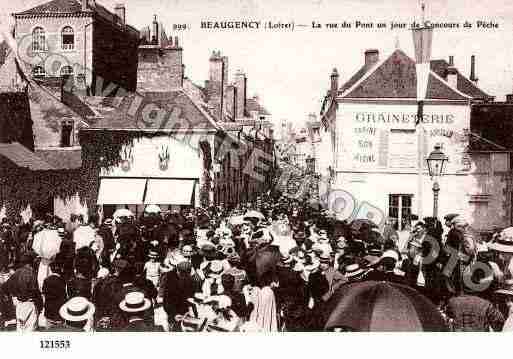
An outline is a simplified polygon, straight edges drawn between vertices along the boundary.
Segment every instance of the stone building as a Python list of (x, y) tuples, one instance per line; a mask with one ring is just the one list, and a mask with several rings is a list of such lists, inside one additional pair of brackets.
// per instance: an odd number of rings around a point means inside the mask
[[(432, 181), (428, 174), (425, 159), (437, 144), (449, 158), (445, 173), (440, 179), (440, 190), (439, 212), (441, 216), (453, 212), (465, 215), (476, 230), (485, 231), (495, 225), (502, 226), (510, 224), (510, 203), (505, 203), (506, 178), (509, 171), (510, 148), (495, 142), (489, 133), (475, 131), (475, 112), (477, 108), (487, 108), (494, 98), (478, 88), (474, 70), (475, 60), (473, 56), (471, 80), (464, 76), (455, 67), (452, 59), (431, 61), (427, 95), (423, 110), (422, 126), (417, 126), (417, 114), (415, 61), (398, 48), (390, 55), (380, 60), (378, 50), (366, 50), (363, 66), (339, 88), (337, 71), (331, 74), (331, 85), (323, 104), (321, 122), (331, 137), (334, 175), (334, 188), (348, 191), (358, 203), (366, 203), (366, 207), (357, 205), (350, 215), (367, 217), (375, 215), (380, 223), (383, 218), (380, 213), (393, 220), (398, 230), (408, 229), (413, 214), (422, 217), (432, 215), (433, 204)], [(421, 153), (422, 163), (418, 162), (418, 153)], [(425, 131), (421, 138), (418, 131)]]
[[(246, 78), (241, 72), (237, 72), (235, 84), (228, 84), (228, 58), (215, 51), (209, 60), (209, 78), (203, 87), (197, 85), (185, 76), (182, 48), (177, 37), (168, 37), (163, 24), (154, 17), (152, 24), (142, 30), (138, 56), (137, 91), (124, 96), (121, 101), (108, 101), (101, 99), (95, 109), (98, 117), (90, 119), (90, 126), (81, 129), (80, 136), (84, 165), (92, 176), (91, 197), (101, 208), (105, 216), (111, 215), (115, 208), (127, 206), (139, 214), (147, 204), (157, 204), (164, 208), (178, 208), (182, 206), (206, 206), (216, 204), (235, 205), (240, 199), (250, 199), (252, 194), (261, 192), (265, 186), (270, 186), (269, 173), (256, 180), (255, 171), (251, 170), (258, 165), (259, 158), (255, 158), (255, 147), (266, 153), (272, 153), (271, 142), (257, 133), (260, 128), (253, 123), (249, 127), (245, 100)], [(115, 188), (127, 188), (115, 194)], [(234, 131), (233, 126), (238, 126), (240, 130)], [(239, 111), (238, 104), (244, 106)], [(238, 120), (237, 114), (244, 116)]]

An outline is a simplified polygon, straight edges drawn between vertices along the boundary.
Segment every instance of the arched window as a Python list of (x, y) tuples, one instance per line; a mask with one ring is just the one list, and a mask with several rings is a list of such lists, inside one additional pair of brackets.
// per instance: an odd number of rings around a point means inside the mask
[(46, 73), (44, 68), (40, 66), (35, 66), (32, 72), (32, 73), (34, 77), (38, 78), (45, 77)]
[(32, 47), (33, 51), (46, 51), (46, 38), (44, 29), (41, 27), (35, 27), (32, 33)]
[(74, 31), (72, 27), (68, 26), (67, 26), (62, 29), (61, 35), (61, 39), (62, 49), (65, 50), (73, 50), (74, 48)]
[(72, 76), (73, 74), (73, 68), (70, 66), (63, 66), (60, 71), (60, 73), (61, 77), (66, 76)]

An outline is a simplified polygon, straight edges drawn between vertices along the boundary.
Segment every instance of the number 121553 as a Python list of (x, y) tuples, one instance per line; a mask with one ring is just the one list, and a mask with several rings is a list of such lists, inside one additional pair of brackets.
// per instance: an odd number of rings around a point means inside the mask
[(70, 347), (70, 341), (68, 340), (40, 340), (40, 349), (69, 349)]

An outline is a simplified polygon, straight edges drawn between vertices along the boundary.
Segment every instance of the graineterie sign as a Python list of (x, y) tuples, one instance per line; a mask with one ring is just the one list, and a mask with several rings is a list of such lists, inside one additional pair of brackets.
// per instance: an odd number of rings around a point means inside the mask
[(342, 167), (348, 170), (409, 170), (414, 171), (418, 166), (418, 152), (420, 147), (424, 153), (429, 153), (435, 143), (443, 143), (446, 153), (451, 157), (451, 163), (462, 163), (458, 159), (461, 155), (463, 143), (458, 143), (456, 135), (468, 127), (468, 116), (467, 109), (463, 106), (438, 105), (425, 108), (425, 113), (422, 118), (422, 127), (424, 131), (423, 141), (419, 147), (418, 138), (418, 130), (420, 126), (414, 126), (418, 117), (415, 105), (407, 105), (345, 104), (345, 108), (341, 114), (340, 121), (344, 124), (341, 129), (341, 142), (339, 146), (339, 162), (343, 163)]

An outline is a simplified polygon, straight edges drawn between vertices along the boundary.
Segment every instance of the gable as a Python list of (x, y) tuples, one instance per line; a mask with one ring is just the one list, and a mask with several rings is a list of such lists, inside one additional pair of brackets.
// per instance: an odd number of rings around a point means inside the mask
[[(396, 50), (393, 54), (378, 66), (367, 77), (363, 76), (343, 97), (346, 98), (416, 98), (416, 88), (417, 84), (416, 75), (416, 68), (414, 60), (409, 57), (400, 50)], [(428, 84), (427, 99), (467, 100), (467, 98), (461, 95), (433, 73), (429, 74)]]

